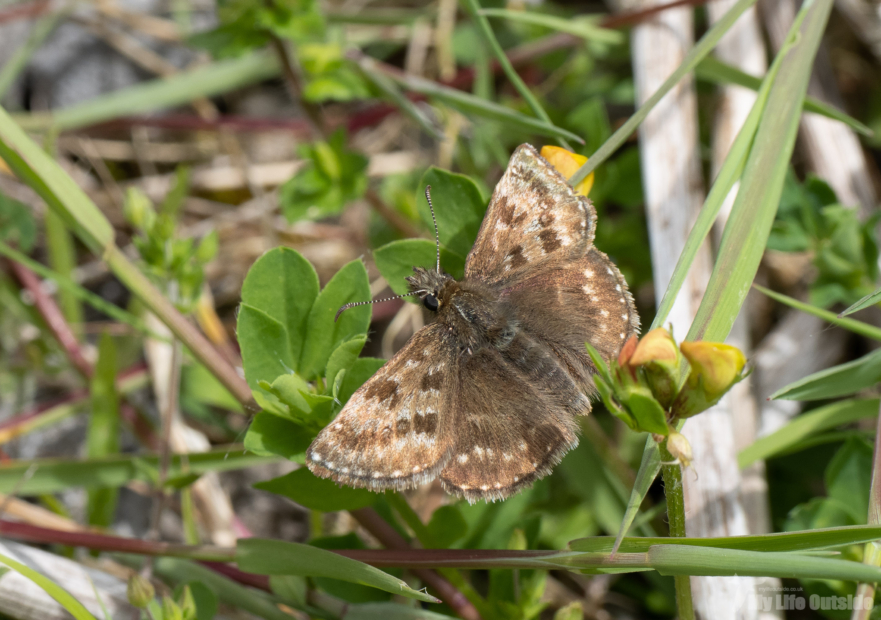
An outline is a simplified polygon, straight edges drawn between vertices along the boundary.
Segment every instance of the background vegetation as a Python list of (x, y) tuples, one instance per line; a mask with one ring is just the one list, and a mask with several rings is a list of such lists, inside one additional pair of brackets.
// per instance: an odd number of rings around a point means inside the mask
[[(725, 2), (723, 11), (694, 0), (647, 9), (647, 3), (335, 2), (292, 0), (198, 2), (59, 4), (38, 1), (0, 5), (0, 255), (0, 451), (0, 614), (13, 618), (49, 617), (178, 618), (624, 618), (755, 617), (749, 602), (788, 588), (802, 596), (872, 596), (881, 576), (881, 499), (873, 450), (881, 373), (875, 189), (879, 99), (878, 13), (868, 2), (815, 0), (795, 6), (775, 45), (771, 10), (755, 13), (752, 1)], [(423, 322), (419, 307), (399, 300), (349, 310), (334, 324), (333, 313), (344, 303), (399, 294), (412, 265), (433, 264), (432, 228), (422, 191), (432, 185), (446, 270), (459, 277), (493, 187), (514, 148), (522, 143), (562, 145), (590, 158), (571, 181), (595, 174), (590, 196), (599, 214), (596, 245), (617, 263), (631, 286), (645, 327), (665, 325), (710, 239), (713, 257), (688, 324), (675, 326), (677, 339), (725, 341), (740, 314), (753, 373), (752, 388), (734, 399), (735, 425), (745, 425), (742, 403), (754, 402), (753, 436), (734, 456), (741, 469), (767, 481), (757, 505), (743, 502), (750, 536), (693, 539), (683, 487), (704, 474), (700, 458), (685, 472), (645, 434), (631, 431), (599, 404), (583, 424), (583, 442), (544, 480), (506, 502), (469, 504), (446, 497), (438, 486), (380, 495), (319, 480), (302, 467), (304, 449), (354, 392)], [(697, 141), (698, 175), (708, 188), (674, 257), (650, 253), (658, 213), (645, 157), (649, 114), (665, 94), (692, 85), (697, 95)], [(671, 13), (693, 15), (696, 42), (649, 93), (636, 88), (651, 64), (631, 41)], [(724, 34), (758, 14), (769, 35), (768, 72), (750, 76), (712, 53)], [(805, 133), (795, 142), (803, 110), (847, 133), (852, 142), (822, 144), (838, 162), (858, 158), (846, 171), (819, 166)], [(725, 89), (757, 91), (738, 132), (720, 158), (713, 154)], [(696, 575), (782, 578), (749, 584), (745, 597), (719, 588), (710, 599)], [(807, 609), (790, 617), (869, 617), (868, 610)], [(666, 216), (690, 207), (672, 202)]]

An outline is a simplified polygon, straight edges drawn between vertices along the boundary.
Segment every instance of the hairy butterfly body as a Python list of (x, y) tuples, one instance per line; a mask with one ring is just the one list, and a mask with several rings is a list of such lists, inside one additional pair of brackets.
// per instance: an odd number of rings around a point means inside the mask
[(435, 319), (413, 336), (408, 343), (354, 394), (335, 420), (318, 435), (307, 451), (307, 465), (314, 474), (348, 485), (376, 490), (410, 488), (439, 477), (446, 491), (472, 500), (503, 499), (545, 476), (577, 442), (577, 416), (589, 413), (595, 371), (583, 344), (589, 341), (607, 360), (617, 355), (625, 340), (638, 331), (639, 319), (623, 278), (612, 262), (593, 246), (596, 212), (588, 199), (575, 193), (565, 179), (529, 145), (518, 147), (494, 193), (460, 282), (438, 269), (415, 268), (407, 283)]

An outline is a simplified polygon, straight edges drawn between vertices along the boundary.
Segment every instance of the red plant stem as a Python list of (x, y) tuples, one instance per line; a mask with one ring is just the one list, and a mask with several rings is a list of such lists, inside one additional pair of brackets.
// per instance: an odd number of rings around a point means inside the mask
[[(92, 365), (83, 355), (80, 343), (53, 297), (44, 290), (38, 276), (25, 266), (14, 261), (7, 261), (13, 273), (23, 288), (29, 292), (34, 301), (34, 305), (65, 352), (69, 360), (86, 381), (90, 380), (94, 372)], [(141, 441), (152, 448), (158, 445), (158, 439), (153, 432), (152, 425), (137, 409), (127, 402), (123, 402), (120, 408), (120, 415), (132, 428)]]
[[(86, 530), (72, 531), (48, 528), (0, 518), (0, 535), (6, 538), (39, 544), (57, 544), (99, 551), (127, 553), (150, 556), (178, 557), (213, 564), (235, 561), (236, 548), (207, 545), (196, 546), (130, 538), (98, 533)], [(529, 550), (525, 551), (505, 550), (419, 549), (408, 547), (398, 533), (373, 512), (382, 523), (377, 530), (388, 528), (405, 547), (388, 549), (331, 550), (335, 553), (381, 568), (401, 568), (436, 574), (426, 568), (442, 566), (452, 568), (472, 569), (497, 568), (500, 561), (520, 561), (527, 568), (540, 568), (542, 558), (557, 555), (557, 551)], [(364, 520), (372, 525), (368, 529), (375, 536), (371, 516)]]
[[(477, 610), (467, 598), (447, 580), (435, 571), (422, 568), (410, 570), (414, 575), (436, 591), (441, 599), (455, 611), (458, 615), (466, 620), (480, 620), (481, 616)], [(371, 508), (364, 508), (350, 511), (351, 515), (370, 533), (386, 547), (391, 550), (412, 551), (406, 540), (377, 513)], [(420, 554), (425, 551), (419, 550)]]
[(45, 292), (37, 275), (25, 266), (14, 261), (9, 261), (12, 271), (24, 289), (28, 291), (32, 297), (36, 308), (46, 322), (55, 337), (64, 350), (68, 358), (81, 375), (88, 380), (92, 377), (93, 369), (89, 361), (83, 356), (81, 348), (76, 336), (68, 324), (66, 319), (52, 297)]

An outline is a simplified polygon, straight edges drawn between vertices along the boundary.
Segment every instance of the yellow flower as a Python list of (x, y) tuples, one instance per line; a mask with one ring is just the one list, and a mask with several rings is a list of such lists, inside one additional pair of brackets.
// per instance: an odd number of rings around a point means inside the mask
[(743, 378), (743, 370), (747, 360), (738, 348), (721, 343), (703, 342), (682, 342), (679, 349), (689, 362), (691, 368), (687, 380), (674, 405), (674, 414), (680, 418), (686, 418), (701, 412), (715, 404), (732, 386)]
[[(566, 178), (568, 179), (583, 165), (588, 161), (587, 157), (569, 151), (560, 147), (552, 146), (544, 146), (541, 150), (540, 154), (556, 169)], [(591, 173), (574, 188), (577, 193), (588, 196), (594, 182), (594, 173)]]

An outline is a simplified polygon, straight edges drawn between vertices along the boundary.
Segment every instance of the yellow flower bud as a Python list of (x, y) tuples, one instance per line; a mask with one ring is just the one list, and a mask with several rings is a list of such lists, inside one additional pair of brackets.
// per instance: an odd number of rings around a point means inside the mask
[(675, 342), (669, 332), (661, 327), (649, 332), (641, 339), (627, 363), (633, 369), (641, 368), (644, 374), (645, 382), (659, 403), (667, 410), (672, 404), (677, 393), (680, 377), (680, 354)]
[(137, 608), (144, 609), (153, 599), (155, 595), (155, 589), (149, 580), (138, 574), (134, 574), (128, 581), (127, 588), (127, 598), (130, 604)]
[(680, 346), (681, 351), (688, 361), (691, 368), (685, 385), (674, 403), (673, 412), (678, 418), (687, 418), (703, 411), (715, 404), (732, 386), (743, 378), (743, 370), (747, 360), (738, 348), (721, 343), (701, 342), (683, 342)]
[[(588, 161), (587, 157), (572, 152), (560, 147), (552, 146), (544, 146), (541, 150), (540, 154), (556, 169), (566, 178), (568, 179), (583, 165)], [(577, 193), (587, 196), (591, 189), (594, 182), (594, 174), (592, 172), (574, 188)]]

